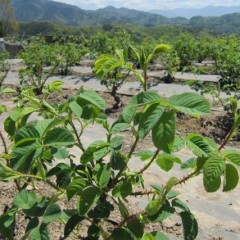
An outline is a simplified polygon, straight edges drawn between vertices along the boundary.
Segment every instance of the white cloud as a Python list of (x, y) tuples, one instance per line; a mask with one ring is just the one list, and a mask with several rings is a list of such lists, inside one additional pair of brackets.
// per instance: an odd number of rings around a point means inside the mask
[(210, 0), (206, 1), (198, 0), (141, 0), (124, 0), (126, 1), (120, 0), (53, 0), (55, 1), (62, 2), (70, 4), (79, 6), (80, 8), (87, 9), (95, 9), (102, 8), (108, 6), (122, 7), (131, 8), (142, 10), (162, 9), (185, 8), (199, 8), (211, 5), (216, 6), (231, 6), (240, 5), (240, 0)]

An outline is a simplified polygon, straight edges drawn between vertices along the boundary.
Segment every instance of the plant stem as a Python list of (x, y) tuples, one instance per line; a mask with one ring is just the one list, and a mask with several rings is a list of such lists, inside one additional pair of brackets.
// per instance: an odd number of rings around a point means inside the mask
[(234, 132), (235, 128), (235, 123), (232, 128), (229, 133), (228, 133), (226, 137), (220, 146), (218, 150), (218, 152), (220, 152), (230, 140)]
[(149, 162), (149, 163), (138, 172), (139, 176), (141, 174), (149, 168), (159, 153), (160, 151), (158, 148), (157, 150), (150, 161)]
[(2, 141), (4, 149), (4, 153), (7, 154), (8, 154), (8, 151), (6, 142), (4, 137), (2, 133), (2, 131), (0, 131), (0, 137)]
[(179, 185), (184, 183), (191, 178), (200, 171), (197, 169), (189, 173), (181, 179), (175, 184), (176, 185), (174, 186)]
[(73, 130), (77, 139), (80, 149), (84, 152), (85, 152), (85, 150), (81, 142), (81, 140), (79, 136), (76, 128), (73, 122), (71, 121), (73, 120), (69, 120), (69, 123)]

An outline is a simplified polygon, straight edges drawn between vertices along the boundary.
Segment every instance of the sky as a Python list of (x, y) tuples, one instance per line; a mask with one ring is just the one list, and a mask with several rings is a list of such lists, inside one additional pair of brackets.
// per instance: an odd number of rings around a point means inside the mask
[(233, 6), (240, 5), (240, 0), (209, 0), (205, 1), (201, 0), (53, 0), (55, 1), (62, 2), (78, 6), (83, 9), (95, 9), (102, 8), (108, 6), (122, 7), (131, 8), (135, 9), (148, 11), (149, 10), (156, 10), (158, 9), (165, 10), (177, 8), (199, 8), (211, 5), (214, 6)]

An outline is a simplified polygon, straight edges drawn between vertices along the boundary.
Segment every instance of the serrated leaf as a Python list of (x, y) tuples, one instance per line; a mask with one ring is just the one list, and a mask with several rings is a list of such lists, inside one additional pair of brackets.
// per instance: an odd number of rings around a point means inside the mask
[(191, 135), (187, 136), (187, 145), (190, 150), (197, 156), (200, 157), (204, 157), (206, 158), (210, 156), (212, 152), (211, 146), (209, 144), (205, 139), (205, 138), (198, 134), (189, 134)]
[(226, 160), (231, 162), (235, 164), (240, 167), (240, 152), (235, 150), (226, 150), (222, 152), (223, 155)]
[(131, 125), (127, 123), (116, 123), (118, 124), (114, 124), (111, 128), (111, 133), (114, 133), (112, 134), (124, 131), (129, 128), (131, 127)]
[(222, 176), (224, 172), (225, 168), (225, 162), (220, 155), (216, 154), (213, 154), (206, 162), (204, 165), (203, 169), (204, 177), (208, 179), (210, 181), (214, 180)]
[(156, 223), (158, 222), (162, 222), (166, 219), (170, 217), (175, 211), (176, 210), (172, 207), (171, 206), (169, 202), (167, 200), (158, 211), (153, 215), (148, 217), (149, 221)]
[(94, 168), (94, 178), (96, 182), (100, 189), (101, 189), (105, 188), (108, 184), (111, 177), (111, 171), (110, 164), (97, 164)]
[(69, 130), (62, 128), (56, 128), (47, 132), (46, 136), (44, 137), (44, 141), (43, 141), (46, 146), (69, 146), (74, 144), (75, 142), (74, 138), (72, 134)]
[(136, 156), (139, 157), (141, 157), (139, 158), (143, 161), (150, 159), (154, 154), (154, 152), (150, 150), (141, 150), (143, 151), (139, 151)]
[(89, 187), (84, 188), (80, 196), (79, 195), (78, 204), (78, 212), (80, 216), (84, 216), (91, 210), (92, 206), (96, 203), (99, 198), (101, 194), (101, 190), (97, 187), (93, 186), (89, 186)]
[(15, 217), (17, 210), (18, 209), (11, 209), (0, 216), (0, 232), (4, 237), (12, 240), (13, 238), (14, 240), (15, 223)]
[(0, 161), (0, 181), (5, 180), (12, 180), (20, 178), (22, 176), (21, 174), (14, 171), (10, 168), (8, 167)]
[(30, 239), (33, 240), (37, 239), (40, 240), (50, 240), (49, 232), (48, 229), (47, 224), (43, 223), (40, 226), (32, 230), (30, 234)]
[(161, 118), (152, 130), (152, 139), (155, 147), (156, 147), (161, 150), (162, 150), (167, 153), (171, 153), (173, 149), (173, 145), (175, 136), (175, 121), (176, 121), (174, 112), (164, 112)]
[(121, 200), (119, 197), (118, 202), (119, 210), (123, 218), (126, 219), (129, 217), (129, 213), (127, 208)]
[(131, 99), (128, 104), (124, 109), (122, 115), (122, 116), (126, 123), (130, 123), (133, 119), (133, 118), (138, 106), (143, 105), (149, 104), (157, 102), (161, 99), (159, 95), (155, 92), (147, 91), (148, 92), (143, 92), (131, 98)]
[(115, 228), (112, 233), (112, 240), (136, 240), (136, 238), (134, 236), (128, 229), (124, 228)]
[(225, 177), (224, 182), (224, 186), (223, 191), (225, 192), (230, 191), (236, 188), (238, 184), (239, 180), (239, 176), (238, 171), (234, 166), (230, 164), (226, 164)]
[(126, 164), (125, 162), (126, 158), (123, 154), (118, 151), (112, 151), (112, 154), (110, 160), (111, 168), (114, 170), (119, 170), (123, 168)]
[(196, 167), (197, 162), (197, 158), (191, 158), (185, 162), (181, 165), (181, 169), (183, 169), (183, 170)]
[(76, 214), (72, 216), (71, 216), (67, 223), (66, 224), (64, 230), (64, 238), (66, 238), (71, 234), (74, 229), (80, 222), (84, 220), (85, 219), (77, 214)]
[(57, 204), (50, 204), (47, 208), (45, 213), (43, 217), (43, 223), (48, 223), (53, 222), (57, 220), (61, 217), (62, 212), (60, 206)]
[(81, 163), (86, 164), (91, 161), (94, 160), (98, 160), (100, 159), (110, 152), (111, 148), (110, 149), (109, 143), (102, 141), (96, 141), (90, 144), (90, 145), (82, 155), (81, 158)]
[(188, 212), (181, 212), (180, 215), (182, 219), (183, 226), (184, 240), (192, 240), (196, 239), (196, 238), (198, 234), (198, 225), (196, 220), (193, 214), (192, 214)]
[(68, 201), (70, 201), (74, 195), (81, 191), (85, 186), (86, 188), (86, 183), (84, 179), (77, 179), (73, 180), (67, 187), (67, 191), (66, 189)]
[(219, 177), (212, 180), (210, 180), (204, 176), (203, 179), (203, 184), (206, 191), (210, 193), (215, 192), (220, 188), (221, 184), (221, 178)]
[(37, 202), (37, 200), (35, 192), (29, 192), (25, 189), (20, 192), (19, 193), (19, 194), (14, 197), (13, 202), (14, 206), (15, 206), (21, 209), (27, 210), (32, 208)]
[(195, 93), (183, 93), (183, 94), (171, 96), (168, 100), (170, 104), (172, 104), (175, 109), (177, 110), (191, 115), (197, 117), (211, 113), (211, 109), (210, 104), (207, 100), (200, 95)]
[(85, 91), (79, 95), (79, 98), (86, 100), (97, 107), (102, 110), (105, 110), (105, 102), (95, 91), (91, 90), (86, 90), (88, 91)]
[(76, 102), (74, 101), (70, 103), (69, 106), (71, 110), (76, 116), (80, 118), (82, 114), (83, 110), (82, 107)]
[(176, 198), (172, 200), (172, 205), (173, 207), (177, 207), (187, 212), (190, 212), (190, 210), (186, 204), (184, 202), (177, 198)]
[(163, 154), (159, 155), (159, 156), (156, 161), (157, 165), (162, 169), (167, 172), (171, 170), (175, 162), (176, 163), (181, 164), (181, 160), (177, 157), (173, 155), (167, 154)]
[(136, 238), (137, 239), (141, 239), (144, 233), (144, 224), (142, 223), (138, 220), (133, 220), (135, 221), (129, 221), (127, 222), (127, 226), (126, 226)]
[(139, 124), (138, 132), (141, 139), (144, 139), (146, 136), (152, 129), (157, 123), (162, 116), (165, 110), (165, 108), (160, 105), (158, 103), (150, 105), (147, 109), (143, 114), (141, 120)]

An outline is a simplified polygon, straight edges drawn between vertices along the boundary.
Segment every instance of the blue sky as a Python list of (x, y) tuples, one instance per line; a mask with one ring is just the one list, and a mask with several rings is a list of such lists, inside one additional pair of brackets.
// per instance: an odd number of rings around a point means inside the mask
[(233, 6), (240, 5), (240, 0), (209, 0), (205, 1), (201, 0), (127, 0), (91, 0), (53, 0), (55, 1), (62, 2), (70, 4), (79, 6), (80, 8), (87, 9), (96, 9), (105, 7), (110, 5), (112, 5), (110, 6), (131, 8), (148, 11), (147, 10), (159, 9), (163, 9), (186, 8), (199, 8), (211, 5), (218, 6)]

